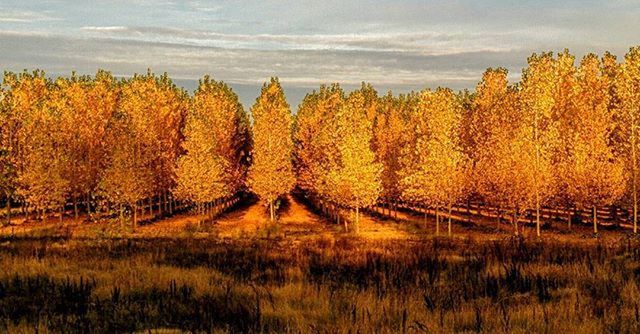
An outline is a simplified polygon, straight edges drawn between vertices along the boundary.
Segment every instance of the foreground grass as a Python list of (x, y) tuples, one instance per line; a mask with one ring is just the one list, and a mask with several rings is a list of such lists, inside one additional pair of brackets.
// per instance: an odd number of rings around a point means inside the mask
[(126, 332), (147, 330), (176, 329), (197, 332), (430, 332), (505, 332), (637, 333), (640, 329), (640, 249), (638, 240), (625, 238), (604, 243), (594, 240), (572, 243), (510, 239), (483, 241), (468, 239), (429, 239), (408, 243), (389, 241), (370, 242), (346, 236), (335, 239), (318, 238), (295, 243), (286, 238), (270, 239), (266, 238), (220, 242), (215, 239), (89, 239), (38, 237), (3, 238), (0, 245), (0, 329), (9, 332)]

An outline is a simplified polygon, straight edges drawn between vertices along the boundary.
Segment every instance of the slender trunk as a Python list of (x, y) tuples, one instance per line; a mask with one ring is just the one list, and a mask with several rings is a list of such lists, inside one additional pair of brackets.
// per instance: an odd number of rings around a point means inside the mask
[(167, 200), (168, 196), (167, 191), (164, 191), (163, 194), (163, 202), (164, 212), (168, 212), (168, 202)]
[(536, 206), (536, 233), (539, 238), (541, 234), (540, 231), (540, 207), (538, 198), (538, 194), (536, 194), (537, 201)]
[(569, 230), (571, 229), (572, 217), (571, 209), (572, 208), (568, 209), (568, 216), (567, 214), (568, 221), (567, 219), (568, 224), (568, 228)]
[(119, 215), (120, 227), (123, 228), (124, 226), (124, 219), (123, 206), (121, 203), (119, 206)]
[(631, 140), (632, 160), (632, 172), (633, 212), (633, 233), (637, 234), (638, 201), (637, 198), (637, 164), (636, 141), (636, 129), (635, 118), (631, 125), (631, 136), (632, 136)]
[(435, 208), (436, 224), (436, 236), (439, 236), (440, 218), (439, 213), (439, 208), (437, 207)]
[(6, 215), (7, 223), (10, 223), (11, 221), (11, 197), (9, 196), (7, 196), (6, 207)]
[(343, 219), (344, 224), (345, 232), (348, 232), (348, 219)]
[(513, 218), (512, 216), (513, 223), (515, 230), (515, 235), (517, 236), (519, 235), (518, 220), (517, 211), (518, 210), (514, 209)]
[(424, 217), (423, 221), (426, 228), (427, 222), (427, 210), (425, 205), (424, 210)]
[(61, 205), (60, 210), (60, 214), (59, 223), (62, 224), (63, 222), (63, 221), (64, 205), (65, 204)]
[[(270, 201), (269, 203), (270, 217), (270, 221), (273, 222), (274, 222), (274, 214), (273, 205), (273, 201)], [(324, 207), (323, 210), (324, 212)]]
[(397, 221), (398, 217), (398, 202), (396, 201), (394, 201), (394, 206), (393, 204), (394, 212), (394, 216)]
[[(150, 197), (147, 199), (148, 203), (148, 209), (150, 217), (150, 219), (152, 218), (154, 214), (153, 211), (153, 201), (152, 197)], [(143, 214), (144, 216), (144, 213)]]
[(137, 204), (134, 204), (132, 208), (133, 214), (133, 220), (132, 225), (134, 231), (137, 227), (137, 210), (138, 212)]
[(467, 199), (466, 204), (467, 218), (467, 222), (470, 223), (471, 223), (471, 212), (470, 203), (470, 199)]
[(451, 203), (449, 203), (448, 208), (448, 213), (449, 217), (448, 218), (448, 236), (451, 237), (452, 233), (452, 216), (451, 218), (452, 212), (452, 207)]
[(593, 206), (593, 220), (594, 234), (596, 234), (598, 233), (597, 224), (597, 211), (596, 206)]
[(74, 216), (77, 221), (78, 218), (78, 210), (77, 201), (77, 197), (74, 197), (73, 201), (74, 211)]
[(538, 237), (540, 237), (540, 196), (538, 182), (538, 174), (540, 166), (540, 143), (538, 142), (539, 138), (538, 131), (539, 131), (538, 126), (538, 112), (535, 113), (534, 128), (534, 139), (536, 147), (535, 168), (534, 178), (535, 182), (536, 219), (536, 232)]
[(359, 207), (356, 207), (355, 210), (355, 230), (357, 234), (359, 231)]

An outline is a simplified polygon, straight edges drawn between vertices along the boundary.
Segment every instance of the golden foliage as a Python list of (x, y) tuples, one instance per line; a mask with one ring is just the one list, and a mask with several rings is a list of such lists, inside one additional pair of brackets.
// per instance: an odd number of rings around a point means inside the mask
[(277, 78), (272, 78), (270, 82), (263, 85), (260, 95), (251, 109), (253, 120), (252, 132), (253, 136), (253, 145), (252, 162), (249, 172), (249, 185), (252, 191), (269, 205), (271, 220), (275, 220), (274, 211), (274, 201), (291, 190), (295, 183), (295, 176), (293, 172), (292, 159), (293, 142), (291, 137), (292, 125), (291, 112), (285, 98), (284, 93)]

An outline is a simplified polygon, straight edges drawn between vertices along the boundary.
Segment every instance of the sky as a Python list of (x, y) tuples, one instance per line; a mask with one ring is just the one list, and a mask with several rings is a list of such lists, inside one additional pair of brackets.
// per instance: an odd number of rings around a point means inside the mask
[(512, 80), (517, 81), (529, 55), (535, 52), (569, 50), (580, 57), (588, 52), (602, 53), (608, 50), (621, 57), (632, 46), (640, 44), (640, 0), (510, 1), (502, 0), (476, 1), (417, 1), (411, 0), (381, 1), (345, 0), (285, 1), (270, 0), (254, 1), (83, 0), (70, 1), (54, 0), (0, 0), (0, 70), (44, 69), (49, 76), (63, 76), (71, 73), (92, 74), (102, 67), (117, 76), (126, 76), (151, 70), (157, 73), (168, 72), (177, 84), (193, 92), (199, 78), (208, 74), (231, 85), (247, 110), (253, 103), (263, 82), (274, 76), (279, 77), (294, 112), (305, 93), (325, 83), (340, 82), (347, 90), (356, 87), (363, 81), (371, 82), (382, 95), (388, 90), (398, 93), (443, 86), (455, 89), (474, 88), (486, 67), (506, 67)]

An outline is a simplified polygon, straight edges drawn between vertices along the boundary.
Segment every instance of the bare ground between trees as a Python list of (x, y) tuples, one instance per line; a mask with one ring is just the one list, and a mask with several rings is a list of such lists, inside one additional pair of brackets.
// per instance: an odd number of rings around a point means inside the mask
[[(120, 227), (118, 223), (108, 219), (88, 223), (86, 215), (76, 219), (66, 216), (61, 224), (56, 216), (44, 221), (28, 222), (17, 216), (11, 223), (0, 227), (0, 236), (59, 236), (84, 239), (105, 238), (211, 238), (235, 240), (240, 239), (270, 238), (285, 239), (294, 242), (300, 242), (312, 238), (319, 238), (334, 241), (338, 238), (357, 238), (366, 241), (384, 240), (415, 241), (436, 236), (436, 223), (431, 211), (425, 217), (424, 213), (404, 209), (394, 210), (378, 207), (369, 210), (361, 216), (358, 232), (345, 232), (344, 227), (336, 224), (315, 210), (301, 198), (294, 196), (287, 196), (281, 203), (278, 213), (278, 223), (269, 223), (268, 209), (260, 202), (250, 198), (220, 215), (210, 222), (198, 225), (198, 216), (190, 212), (181, 213), (162, 219), (150, 219), (150, 217), (135, 230)], [(465, 215), (452, 215), (452, 237), (485, 240), (494, 240), (507, 238), (513, 236), (513, 225), (507, 222), (499, 223), (496, 218), (472, 215), (470, 221)], [(591, 224), (573, 225), (570, 230), (566, 223), (554, 221), (545, 225), (542, 238), (561, 241), (587, 241), (593, 239)], [(630, 233), (627, 229), (602, 226), (599, 235), (600, 239), (618, 239), (626, 237)], [(535, 238), (535, 226), (526, 224), (520, 227), (522, 235), (526, 238)], [(447, 237), (447, 214), (442, 214), (439, 237)]]

